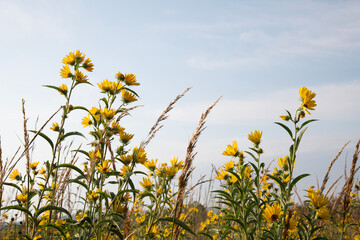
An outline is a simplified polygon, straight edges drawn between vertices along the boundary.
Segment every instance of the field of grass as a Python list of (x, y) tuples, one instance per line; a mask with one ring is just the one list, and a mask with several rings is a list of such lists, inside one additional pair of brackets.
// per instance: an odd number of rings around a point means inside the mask
[[(132, 142), (133, 135), (122, 124), (121, 120), (137, 107), (135, 103), (139, 97), (134, 89), (140, 85), (134, 74), (117, 72), (113, 81), (107, 79), (95, 84), (102, 94), (99, 106), (74, 106), (71, 99), (74, 89), (91, 83), (86, 73), (94, 70), (93, 62), (78, 50), (65, 55), (60, 75), (66, 82), (58, 86), (46, 85), (51, 91), (64, 97), (64, 101), (57, 111), (36, 131), (28, 131), (25, 108), (23, 103), (24, 127), (24, 145), (15, 156), (5, 161), (0, 149), (0, 239), (70, 239), (74, 240), (133, 239), (283, 239), (360, 239), (360, 203), (359, 198), (360, 182), (357, 177), (360, 140), (355, 148), (350, 169), (344, 178), (344, 184), (339, 191), (333, 191), (339, 180), (328, 184), (332, 166), (345, 148), (347, 143), (330, 163), (328, 170), (319, 189), (309, 185), (306, 199), (296, 201), (296, 184), (309, 174), (294, 175), (297, 155), (304, 134), (310, 134), (307, 129), (317, 119), (311, 119), (311, 112), (316, 110), (316, 93), (305, 87), (299, 88), (299, 96), (294, 93), (294, 101), (300, 97), (299, 107), (293, 111), (285, 111), (276, 124), (291, 140), (288, 153), (271, 166), (262, 161), (262, 130), (255, 130), (248, 133), (249, 147), (241, 150), (235, 140), (224, 148), (223, 155), (229, 156), (229, 161), (221, 167), (209, 181), (199, 180), (197, 184), (191, 186), (189, 182), (193, 169), (196, 143), (203, 130), (208, 115), (219, 99), (212, 104), (202, 115), (189, 143), (185, 160), (174, 158), (167, 162), (160, 162), (156, 159), (149, 159), (146, 150), (148, 143), (154, 138), (176, 103), (189, 89), (176, 97), (167, 107), (150, 130), (146, 139), (137, 144)], [(82, 126), (90, 129), (86, 144), (91, 146), (92, 151), (85, 151), (81, 146), (69, 149), (69, 139), (84, 137), (79, 131), (67, 129), (66, 123), (73, 111), (81, 111), (84, 115), (81, 121)], [(213, 205), (193, 200), (194, 188), (202, 184), (210, 184), (217, 180), (221, 185), (212, 191), (217, 203)], [(51, 159), (41, 162), (32, 161), (30, 152), (36, 141), (45, 141), (51, 154)], [(26, 162), (25, 172), (19, 171), (20, 161)], [(61, 119), (54, 121), (56, 113), (61, 113)], [(48, 131), (56, 132), (55, 138), (49, 136)], [(86, 164), (79, 164), (78, 159), (85, 160)]]

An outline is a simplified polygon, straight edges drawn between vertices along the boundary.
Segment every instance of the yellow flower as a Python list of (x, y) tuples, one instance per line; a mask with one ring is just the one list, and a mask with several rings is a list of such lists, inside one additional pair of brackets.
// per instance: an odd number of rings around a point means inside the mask
[(125, 77), (121, 72), (118, 72), (115, 77), (119, 80), (122, 81), (124, 81)]
[(146, 217), (147, 216), (143, 215), (141, 216), (136, 218), (136, 222), (138, 222), (140, 224), (144, 222)]
[(75, 77), (78, 83), (84, 83), (88, 81), (88, 77), (78, 70), (76, 70), (75, 73)]
[(116, 94), (120, 92), (124, 86), (123, 85), (121, 82), (112, 82), (111, 91), (113, 94)]
[(244, 177), (246, 178), (250, 178), (252, 170), (251, 166), (250, 165), (245, 168)]
[(87, 198), (91, 200), (96, 200), (99, 196), (100, 188), (99, 190), (98, 188), (96, 192), (92, 190), (92, 191), (87, 193), (86, 195), (86, 199)]
[(67, 56), (64, 57), (62, 63), (65, 64), (74, 65), (75, 63), (75, 56), (74, 52), (70, 52)]
[(83, 54), (80, 50), (76, 50), (75, 55), (75, 60), (78, 61), (83, 62), (85, 58), (85, 54)]
[(232, 145), (228, 145), (226, 149), (222, 154), (228, 156), (237, 156), (239, 154), (237, 142), (235, 141), (233, 141)]
[(99, 83), (97, 83), (98, 87), (105, 92), (108, 91), (110, 91), (112, 87), (113, 82), (112, 82), (107, 79), (104, 80)]
[(97, 166), (97, 169), (100, 171), (98, 172), (105, 174), (103, 173), (107, 173), (111, 170), (110, 167), (110, 160), (105, 160), (101, 165), (100, 162)]
[(287, 115), (281, 115), (280, 118), (285, 121), (287, 121), (291, 118)]
[(91, 62), (90, 58), (87, 58), (84, 62), (82, 66), (83, 68), (89, 72), (92, 72), (94, 68), (94, 64), (92, 63)]
[(171, 165), (174, 167), (181, 168), (183, 167), (184, 161), (180, 160), (179, 162), (178, 157), (174, 157), (174, 159), (172, 160), (170, 160)]
[(40, 235), (36, 236), (32, 239), (34, 240), (37, 240), (42, 238), (42, 236)]
[(147, 160), (144, 164), (144, 166), (150, 170), (150, 171), (154, 171), (156, 167), (157, 161), (159, 160), (155, 159), (156, 160), (152, 159), (151, 161)]
[(52, 123), (52, 126), (49, 128), (54, 131), (59, 131), (59, 124), (56, 122)]
[(35, 170), (39, 163), (39, 160), (38, 162), (34, 162), (29, 164), (29, 167), (34, 170)]
[(248, 135), (248, 139), (252, 142), (257, 146), (258, 146), (261, 141), (261, 139), (263, 132), (258, 130), (254, 130), (256, 131), (252, 132)]
[(125, 129), (126, 128), (121, 127), (119, 124), (114, 121), (113, 120), (111, 127), (114, 132), (117, 133), (123, 132)]
[(70, 69), (68, 65), (64, 65), (62, 69), (60, 71), (60, 76), (63, 78), (71, 78), (73, 76)]
[(133, 102), (137, 101), (137, 100), (136, 96), (132, 93), (124, 89), (122, 91), (122, 97), (124, 102), (127, 103)]
[(101, 159), (101, 154), (98, 149), (96, 153), (94, 156), (94, 151), (92, 150), (88, 152), (90, 160), (91, 159)]
[(282, 210), (280, 206), (276, 203), (275, 203), (271, 206), (267, 204), (266, 203), (265, 211), (264, 209), (263, 215), (267, 221), (271, 223), (276, 222), (279, 220), (282, 213)]
[(171, 166), (165, 166), (164, 168), (164, 172), (168, 177), (173, 178), (176, 174), (178, 172), (178, 168)]
[(123, 165), (123, 167), (119, 170), (121, 171), (120, 174), (123, 178), (125, 178), (127, 174), (131, 171), (131, 167), (129, 166)]
[(123, 131), (124, 132), (120, 132), (120, 134), (119, 132), (120, 138), (123, 144), (125, 144), (129, 142), (133, 137), (134, 136), (133, 134), (129, 134)]
[(93, 121), (91, 119), (89, 115), (87, 116), (85, 116), (82, 120), (81, 124), (85, 127), (91, 126), (93, 123)]
[(121, 154), (120, 159), (127, 164), (131, 162), (133, 160), (133, 156), (131, 155), (122, 155)]
[(323, 207), (327, 205), (329, 202), (328, 198), (326, 197), (322, 194), (320, 194), (320, 190), (314, 191), (309, 189), (308, 192), (308, 197), (309, 197), (312, 204), (318, 209)]
[(234, 167), (234, 163), (232, 160), (227, 163), (225, 163), (224, 167), (225, 171), (232, 170)]
[(82, 213), (84, 212), (80, 212), (75, 216), (77, 217), (75, 217), (77, 221), (81, 221), (83, 218), (87, 217), (87, 214)]
[(65, 218), (64, 220), (58, 219), (55, 223), (55, 225), (59, 227), (63, 226), (66, 222)]
[(63, 84), (59, 86), (59, 90), (60, 88), (59, 92), (60, 94), (65, 95), (67, 94), (67, 85), (65, 84)]
[(137, 86), (141, 84), (137, 82), (136, 81), (136, 76), (134, 74), (130, 73), (131, 74), (125, 74), (124, 80), (127, 86), (128, 85), (135, 85)]
[(326, 207), (322, 207), (318, 209), (317, 208), (316, 212), (320, 219), (325, 221), (329, 219), (331, 217), (329, 209)]
[(27, 201), (28, 195), (27, 194), (23, 195), (25, 194), (20, 194), (18, 195), (17, 196), (17, 200), (21, 201), (19, 202), (23, 202)]
[(19, 180), (21, 179), (20, 175), (20, 171), (19, 173), (18, 169), (14, 169), (9, 176), (10, 180), (13, 180), (11, 181), (15, 180)]
[(144, 164), (147, 160), (146, 154), (145, 150), (140, 148), (139, 150), (136, 146), (133, 150), (133, 155), (135, 160), (136, 158), (136, 161), (142, 164)]
[(152, 187), (153, 183), (149, 178), (147, 178), (143, 177), (142, 180), (142, 182), (139, 182), (142, 187), (148, 190)]
[(315, 108), (317, 105), (315, 100), (312, 99), (316, 96), (316, 93), (315, 93), (311, 91), (305, 87), (301, 87), (303, 88), (299, 88), (299, 93), (302, 103), (301, 107), (302, 107), (303, 111), (304, 110), (309, 114), (310, 114), (309, 110), (315, 110)]
[(278, 161), (277, 161), (279, 168), (284, 169), (285, 169), (285, 168), (287, 165), (287, 159), (288, 157), (286, 156), (282, 158), (278, 158)]
[(103, 108), (105, 109), (101, 111), (101, 115), (105, 118), (107, 119), (111, 119), (115, 116), (116, 112), (116, 110), (115, 109), (111, 109)]
[(222, 169), (220, 169), (220, 170), (217, 174), (217, 175), (216, 179), (221, 180), (226, 178), (224, 177), (226, 177), (228, 173)]

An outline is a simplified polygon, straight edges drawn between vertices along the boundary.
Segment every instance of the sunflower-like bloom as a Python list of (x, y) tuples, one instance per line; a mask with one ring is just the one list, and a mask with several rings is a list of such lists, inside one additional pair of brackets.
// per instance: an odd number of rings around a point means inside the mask
[(317, 105), (315, 100), (313, 100), (316, 95), (317, 94), (311, 91), (305, 87), (301, 87), (303, 88), (299, 88), (299, 93), (302, 103), (301, 107), (302, 107), (303, 111), (304, 110), (309, 114), (310, 114), (309, 110), (315, 110), (315, 108)]
[(87, 217), (87, 214), (86, 214), (82, 212), (78, 212), (80, 213), (76, 214), (75, 218), (77, 221), (81, 221), (83, 218)]
[(112, 119), (115, 115), (116, 114), (116, 110), (114, 109), (109, 109), (105, 108), (101, 111), (101, 115), (105, 118), (108, 119)]
[(232, 145), (228, 145), (224, 152), (222, 154), (226, 156), (237, 156), (239, 153), (238, 146), (236, 141), (233, 141)]
[(62, 69), (60, 71), (60, 76), (63, 78), (70, 78), (74, 75), (71, 73), (71, 71), (68, 65), (64, 65)]
[(287, 115), (281, 115), (280, 118), (285, 121), (291, 120), (289, 119), (291, 118)]
[(65, 95), (66, 96), (68, 91), (67, 86), (66, 84), (63, 84), (59, 86), (59, 92), (61, 95)]
[(20, 175), (20, 171), (19, 173), (18, 169), (14, 169), (9, 176), (10, 180), (14, 181), (15, 180), (19, 180), (21, 179)]
[(123, 166), (120, 170), (120, 177), (121, 175), (124, 179), (129, 172), (130, 174), (131, 168), (130, 166), (123, 165)]
[(278, 158), (278, 161), (277, 161), (279, 168), (284, 169), (284, 171), (287, 165), (287, 159), (288, 157), (286, 156), (282, 158)]
[(141, 215), (143, 216), (138, 217), (135, 219), (137, 223), (141, 224), (142, 223), (145, 221), (146, 217), (146, 215)]
[(174, 157), (174, 159), (172, 160), (170, 160), (171, 165), (178, 168), (182, 168), (184, 163), (184, 161), (180, 160), (179, 162), (178, 157)]
[(320, 194), (320, 190), (315, 191), (310, 188), (308, 191), (308, 197), (309, 197), (311, 202), (314, 207), (318, 209), (323, 207), (327, 205), (329, 202), (328, 198), (326, 197), (322, 194)]
[(279, 221), (280, 217), (282, 214), (282, 210), (280, 206), (276, 203), (275, 203), (271, 206), (267, 204), (266, 203), (265, 211), (264, 209), (263, 215), (268, 222), (271, 223)]
[(88, 76), (83, 74), (81, 71), (77, 70), (75, 72), (75, 77), (78, 83), (84, 83), (88, 81)]
[(82, 127), (87, 127), (92, 125), (93, 123), (93, 122), (90, 116), (89, 115), (84, 117), (83, 118), (81, 124), (84, 126)]
[(59, 219), (55, 222), (55, 224), (56, 226), (61, 227), (66, 224), (66, 220), (64, 218), (63, 220)]
[(59, 131), (59, 124), (56, 122), (52, 123), (52, 126), (49, 128), (54, 131)]
[(133, 155), (120, 155), (120, 159), (125, 163), (127, 164), (131, 162), (133, 159)]
[(141, 84), (136, 81), (136, 76), (134, 74), (130, 73), (131, 74), (125, 74), (124, 80), (127, 86), (128, 85), (133, 85), (137, 86)]
[(23, 195), (25, 194), (20, 194), (16, 196), (17, 200), (21, 202), (23, 202), (27, 201), (28, 195), (27, 194)]
[(122, 91), (122, 97), (124, 102), (127, 103), (133, 102), (137, 101), (137, 100), (136, 96), (132, 93), (124, 89)]
[(228, 173), (222, 169), (220, 169), (220, 170), (217, 174), (216, 179), (220, 180), (225, 179), (228, 175)]
[(289, 215), (287, 215), (287, 217), (286, 221), (289, 222), (289, 226), (288, 228), (289, 232), (296, 232), (297, 230), (297, 225), (298, 223), (293, 214), (289, 221), (288, 217), (289, 219)]
[(99, 196), (100, 189), (97, 189), (96, 193), (94, 190), (93, 190), (89, 192), (86, 194), (86, 198), (90, 199), (91, 200), (96, 200)]
[(81, 50), (76, 50), (75, 55), (75, 60), (77, 61), (84, 62), (85, 58), (85, 54), (80, 51)]
[(121, 140), (123, 144), (126, 144), (127, 143), (133, 138), (134, 134), (130, 134), (123, 131), (119, 133), (120, 137)]
[(147, 178), (143, 177), (142, 180), (142, 182), (139, 182), (142, 187), (148, 190), (152, 187), (153, 183), (149, 178)]
[(253, 171), (250, 165), (246, 167), (244, 173), (244, 177), (246, 178), (250, 178), (251, 176), (251, 172)]
[(88, 152), (90, 160), (91, 159), (101, 159), (101, 156), (102, 158), (100, 151), (99, 153), (99, 149), (94, 155), (94, 150), (92, 150)]
[(324, 206), (325, 207), (322, 207), (316, 210), (316, 214), (318, 215), (320, 219), (325, 221), (329, 219), (331, 217), (330, 212), (328, 208)]
[(64, 57), (62, 63), (65, 64), (71, 65), (75, 65), (75, 57), (76, 59), (74, 52), (69, 52), (69, 54)]
[(39, 160), (38, 162), (34, 162), (29, 164), (29, 167), (34, 170), (35, 170), (39, 163)]
[(97, 166), (97, 168), (99, 172), (104, 174), (109, 172), (111, 170), (110, 167), (110, 160), (106, 160), (101, 164), (100, 162)]
[(135, 160), (136, 158), (136, 161), (142, 164), (144, 164), (147, 160), (147, 158), (145, 150), (140, 148), (139, 150), (138, 147), (135, 147), (133, 150), (133, 155)]
[(112, 87), (113, 82), (108, 80), (109, 79), (106, 79), (104, 80), (99, 83), (97, 83), (98, 87), (105, 92), (110, 91)]
[(116, 123), (116, 121), (113, 121), (111, 127), (113, 132), (114, 131), (115, 133), (119, 133), (124, 131), (126, 129), (122, 127), (121, 128), (120, 124)]
[(164, 172), (168, 177), (173, 178), (175, 176), (179, 169), (177, 167), (169, 166), (165, 166), (164, 168)]
[(89, 72), (92, 72), (94, 68), (94, 64), (92, 63), (91, 62), (90, 58), (87, 58), (84, 62), (82, 66), (83, 68)]
[(232, 170), (233, 169), (235, 164), (234, 161), (233, 162), (232, 160), (224, 164), (224, 167), (225, 171)]
[(119, 200), (118, 199), (114, 201), (113, 207), (115, 212), (120, 213), (124, 212), (126, 208), (124, 204)]
[(115, 75), (116, 79), (118, 79), (120, 81), (124, 81), (125, 78), (124, 73), (123, 75), (120, 71)]
[(120, 82), (112, 82), (111, 91), (112, 94), (117, 94), (123, 89), (124, 85)]
[(261, 140), (261, 139), (263, 132), (258, 130), (254, 130), (256, 131), (252, 132), (248, 135), (248, 139), (255, 144), (256, 147), (260, 144)]
[(147, 160), (144, 164), (144, 166), (150, 170), (150, 171), (154, 171), (156, 167), (157, 161), (159, 160), (155, 159), (156, 160), (152, 159), (150, 160), (152, 161)]

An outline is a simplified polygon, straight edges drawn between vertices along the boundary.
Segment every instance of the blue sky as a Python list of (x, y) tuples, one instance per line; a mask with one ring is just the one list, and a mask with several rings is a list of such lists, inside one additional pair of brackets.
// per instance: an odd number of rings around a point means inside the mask
[[(134, 145), (141, 141), (162, 111), (174, 97), (188, 87), (193, 87), (177, 105), (165, 125), (147, 149), (149, 157), (167, 161), (176, 156), (184, 159), (188, 142), (202, 112), (221, 95), (221, 100), (209, 116), (206, 130), (200, 137), (198, 144), (198, 154), (194, 163), (196, 176), (210, 173), (212, 164), (218, 167), (229, 159), (220, 155), (230, 141), (237, 140), (241, 148), (246, 149), (250, 144), (246, 137), (248, 133), (258, 128), (264, 131), (263, 139), (264, 159), (267, 163), (286, 154), (289, 143), (285, 132), (281, 132), (279, 127), (273, 124), (286, 109), (293, 110), (298, 106), (298, 87), (306, 86), (316, 92), (318, 106), (311, 116), (321, 121), (310, 125), (300, 150), (297, 163), (298, 172), (309, 172), (313, 176), (304, 181), (304, 186), (316, 180), (316, 175), (321, 180), (329, 163), (344, 143), (351, 139), (348, 159), (352, 156), (354, 144), (360, 136), (360, 3), (356, 1), (60, 1), (1, 1), (0, 2), (0, 100), (1, 104), (0, 133), (5, 157), (10, 157), (20, 143), (22, 134), (21, 97), (26, 100), (30, 129), (39, 117), (38, 127), (64, 100), (55, 92), (40, 86), (46, 84), (60, 85), (65, 82), (58, 76), (62, 58), (70, 51), (80, 49), (93, 60), (96, 69), (89, 76), (91, 82), (96, 83), (106, 78), (111, 79), (117, 71), (134, 73), (141, 84), (138, 90), (143, 108), (134, 111), (131, 118), (126, 119), (124, 123), (127, 130), (136, 134)], [(90, 107), (97, 104), (99, 92), (95, 87), (85, 86), (74, 97), (74, 104)], [(346, 154), (336, 165), (333, 179), (342, 174)], [(69, 121), (69, 128), (81, 128), (81, 113)], [(40, 141), (33, 156), (39, 160), (45, 157)]]

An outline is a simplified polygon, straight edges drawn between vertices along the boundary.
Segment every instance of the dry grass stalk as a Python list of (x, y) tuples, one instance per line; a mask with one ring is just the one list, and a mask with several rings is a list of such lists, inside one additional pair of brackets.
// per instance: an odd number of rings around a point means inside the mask
[(146, 138), (146, 140), (141, 143), (140, 146), (141, 149), (145, 149), (145, 148), (149, 142), (153, 139), (156, 133), (163, 125), (159, 125), (160, 123), (168, 118), (168, 115), (167, 115), (173, 108), (174, 104), (188, 92), (191, 88), (190, 86), (189, 88), (185, 89), (183, 93), (179, 94), (167, 107), (161, 114), (153, 126), (150, 130)]
[(344, 144), (344, 145), (331, 162), (329, 166), (326, 174), (323, 180), (322, 185), (320, 189), (320, 193), (324, 192), (325, 186), (329, 178), (329, 175), (330, 171), (334, 164), (341, 154), (346, 146), (351, 142), (349, 140), (348, 142)]
[(360, 139), (356, 145), (356, 147), (355, 152), (353, 156), (352, 165), (350, 170), (350, 174), (346, 185), (344, 201), (344, 218), (343, 218), (345, 221), (345, 215), (348, 211), (349, 210), (348, 208), (350, 201), (350, 193), (353, 186), (354, 179), (356, 171), (356, 166), (358, 158), (360, 151), (359, 152), (360, 143)]
[[(26, 100), (22, 99), (22, 104), (23, 122), (24, 140), (25, 155), (26, 159), (26, 170), (27, 176), (30, 176), (30, 165), (29, 142), (29, 137), (27, 127), (27, 123), (28, 119), (26, 118), (25, 107), (25, 101)], [(29, 192), (30, 190), (30, 180), (28, 177), (27, 182), (27, 188)], [(28, 215), (26, 215), (25, 222), (25, 226), (27, 229), (28, 223)], [(27, 199), (26, 204), (26, 209), (30, 208), (29, 207), (29, 199)]]
[(343, 177), (341, 176), (337, 179), (336, 180), (330, 187), (325, 194), (326, 197), (328, 194), (331, 190), (338, 182), (338, 181)]
[(6, 172), (4, 180), (5, 182), (8, 177), (17, 164), (23, 157), (32, 145), (32, 144), (45, 127), (50, 121), (62, 108), (61, 106), (58, 110), (53, 113), (50, 117), (41, 127), (35, 134), (33, 138), (29, 141), (28, 145), (23, 151), (14, 163), (13, 162), (14, 159), (20, 149), (20, 146), (18, 149), (11, 160), (9, 161), (9, 165), (8, 169), (5, 170)]
[[(182, 173), (179, 178), (179, 185), (178, 183), (179, 188), (177, 197), (177, 201), (175, 207), (175, 218), (179, 220), (181, 213), (185, 196), (185, 190), (190, 176), (193, 170), (192, 163), (195, 156), (198, 152), (194, 152), (195, 147), (198, 139), (203, 130), (205, 129), (204, 126), (206, 118), (212, 109), (217, 103), (221, 97), (220, 97), (202, 114), (200, 120), (196, 129), (190, 141), (188, 146), (183, 168)], [(174, 234), (172, 239), (174, 240), (178, 239), (180, 232), (180, 228), (177, 224), (175, 227)]]
[(282, 239), (284, 240), (288, 239), (288, 233), (290, 225), (290, 220), (293, 214), (293, 211), (291, 209), (288, 211), (288, 215), (286, 219), (285, 227), (283, 233)]
[(1, 138), (0, 139), (0, 210), (2, 206), (2, 202), (3, 188), (3, 183), (5, 172), (3, 166), (2, 155)]

